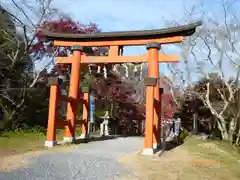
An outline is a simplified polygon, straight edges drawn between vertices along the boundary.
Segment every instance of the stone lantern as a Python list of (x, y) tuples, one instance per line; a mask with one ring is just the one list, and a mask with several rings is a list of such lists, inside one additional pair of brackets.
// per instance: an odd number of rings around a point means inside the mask
[(104, 120), (103, 121), (100, 125), (100, 135), (103, 136), (108, 136), (109, 135), (109, 131), (108, 126), (109, 120), (110, 118), (108, 110), (107, 112), (106, 110), (104, 116), (100, 117)]

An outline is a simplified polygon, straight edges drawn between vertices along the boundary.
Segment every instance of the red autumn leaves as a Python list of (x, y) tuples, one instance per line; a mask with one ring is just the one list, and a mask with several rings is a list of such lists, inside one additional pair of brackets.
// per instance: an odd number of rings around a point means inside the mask
[[(97, 25), (93, 23), (86, 25), (74, 21), (70, 19), (62, 19), (58, 20), (50, 21), (45, 21), (37, 30), (35, 34), (35, 39), (34, 43), (31, 48), (31, 53), (36, 54), (41, 58), (45, 56), (52, 56), (55, 50), (50, 42), (46, 42), (42, 32), (43, 29), (48, 30), (53, 32), (66, 33), (89, 33), (100, 32)], [(132, 119), (137, 117), (144, 118), (145, 110), (144, 106), (139, 104), (135, 102), (132, 96), (135, 92), (134, 90), (125, 83), (121, 82), (121, 80), (117, 77), (113, 77), (107, 80), (110, 85), (106, 86), (106, 82), (102, 84), (102, 83), (98, 84), (95, 88), (100, 90), (104, 89), (99, 96), (105, 96), (109, 99), (115, 99), (119, 104), (122, 108), (122, 112), (123, 118)], [(166, 92), (162, 94), (162, 117), (167, 118), (171, 118), (176, 110), (173, 105), (173, 100), (172, 95)], [(66, 64), (56, 64), (53, 68), (50, 74), (60, 74), (69, 70), (70, 65)], [(67, 56), (67, 48), (62, 48), (64, 49), (58, 50), (58, 56)], [(133, 111), (129, 111), (130, 108)], [(99, 80), (103, 78), (98, 78)]]

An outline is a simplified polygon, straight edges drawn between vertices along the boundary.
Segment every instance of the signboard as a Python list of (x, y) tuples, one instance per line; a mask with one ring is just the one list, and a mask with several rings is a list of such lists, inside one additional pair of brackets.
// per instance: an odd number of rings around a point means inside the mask
[(95, 98), (93, 93), (90, 93), (89, 102), (90, 100), (90, 122), (93, 123), (94, 123), (94, 118), (95, 112), (94, 114), (95, 110)]

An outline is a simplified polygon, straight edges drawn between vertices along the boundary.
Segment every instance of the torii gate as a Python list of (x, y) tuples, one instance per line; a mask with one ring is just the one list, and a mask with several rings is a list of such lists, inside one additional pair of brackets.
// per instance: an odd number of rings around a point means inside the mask
[[(197, 27), (201, 25), (201, 20), (187, 25), (163, 29), (140, 31), (105, 32), (90, 34), (75, 34), (57, 33), (46, 31), (43, 32), (48, 40), (54, 40), (54, 46), (72, 47), (71, 48), (73, 55), (69, 57), (56, 57), (56, 63), (65, 63), (72, 64), (71, 69), (70, 84), (68, 98), (69, 99), (67, 107), (67, 120), (62, 123), (66, 128), (66, 131), (64, 139), (70, 141), (74, 140), (75, 136), (76, 124), (80, 121), (75, 118), (78, 104), (79, 92), (81, 64), (110, 63), (144, 62), (148, 63), (148, 77), (145, 78), (146, 92), (146, 114), (144, 146), (142, 154), (151, 155), (160, 143), (160, 118), (158, 115), (157, 110), (159, 106), (156, 102), (160, 101), (159, 90), (160, 86), (158, 81), (160, 73), (159, 72), (159, 63), (168, 62), (174, 63), (179, 62), (178, 56), (159, 53), (162, 44), (179, 43), (183, 41), (185, 36), (190, 36), (195, 33)], [(57, 81), (52, 80), (50, 83), (51, 84), (49, 104), (49, 114), (46, 146), (50, 147), (56, 145), (56, 113), (58, 90)], [(142, 56), (120, 56), (119, 51), (120, 47), (129, 46), (139, 46), (141, 45), (145, 45), (148, 52)], [(108, 56), (87, 56), (83, 54), (83, 46), (92, 47), (109, 47), (109, 51)], [(83, 116), (87, 118), (80, 122), (85, 121), (85, 125), (82, 130), (86, 133), (88, 116), (87, 106), (84, 105)], [(83, 98), (88, 102), (87, 97)]]

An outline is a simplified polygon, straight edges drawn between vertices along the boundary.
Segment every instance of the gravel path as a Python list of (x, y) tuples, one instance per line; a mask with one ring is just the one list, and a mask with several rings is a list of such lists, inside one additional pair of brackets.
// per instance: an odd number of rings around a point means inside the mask
[(131, 169), (123, 165), (118, 160), (125, 155), (141, 150), (143, 146), (143, 139), (138, 137), (129, 137), (127, 138), (118, 138), (109, 140), (92, 142), (83, 147), (75, 148), (70, 152), (53, 152), (41, 155), (37, 157), (30, 159), (31, 163), (32, 164), (27, 167), (9, 172), (0, 172), (0, 180), (19, 180), (17, 179), (26, 180), (92, 180), (111, 180), (120, 179), (126, 175), (131, 174)]

